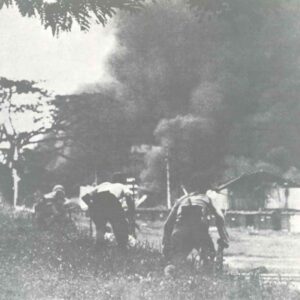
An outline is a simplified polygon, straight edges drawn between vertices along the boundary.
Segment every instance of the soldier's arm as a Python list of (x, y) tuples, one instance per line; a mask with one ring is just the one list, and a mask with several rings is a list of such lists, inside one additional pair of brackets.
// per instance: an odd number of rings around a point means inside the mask
[(71, 211), (73, 209), (78, 206), (78, 204), (70, 199), (66, 198), (64, 199), (63, 208), (67, 211)]
[(209, 198), (209, 207), (211, 212), (215, 217), (216, 226), (222, 243), (224, 243), (224, 247), (228, 247), (229, 241), (229, 236), (225, 226), (225, 220), (224, 215), (222, 211), (218, 206), (213, 203), (212, 199)]
[(134, 214), (135, 210), (135, 205), (133, 197), (133, 193), (132, 192), (128, 187), (124, 186), (123, 185), (123, 189), (121, 194), (121, 198), (123, 198), (124, 196), (128, 210), (129, 215)]
[(123, 185), (123, 189), (121, 194), (121, 198), (125, 197), (125, 201), (128, 209), (128, 215), (130, 216), (134, 216), (135, 214), (135, 205), (132, 191), (127, 187), (128, 186)]
[(81, 198), (88, 206), (90, 205), (92, 201), (92, 197), (97, 193), (97, 187), (94, 187), (93, 189), (88, 192), (84, 193), (84, 194)]
[(131, 194), (127, 193), (125, 193), (125, 199), (128, 210), (128, 217), (130, 222), (133, 222), (134, 221), (135, 211), (135, 205), (134, 200)]

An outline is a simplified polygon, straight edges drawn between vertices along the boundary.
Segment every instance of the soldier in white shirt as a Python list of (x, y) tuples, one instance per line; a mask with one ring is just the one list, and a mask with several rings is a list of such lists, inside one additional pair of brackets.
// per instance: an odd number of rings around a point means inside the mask
[(113, 177), (112, 183), (108, 182), (105, 182), (97, 186), (91, 191), (85, 194), (82, 198), (89, 207), (90, 214), (92, 221), (96, 224), (97, 238), (97, 246), (101, 248), (105, 242), (104, 237), (107, 223), (111, 224), (117, 243), (120, 248), (126, 248), (128, 241), (128, 237), (130, 233), (129, 223), (130, 223), (131, 216), (134, 212), (134, 205), (132, 197), (132, 193), (126, 185), (115, 181), (120, 181), (118, 177)]

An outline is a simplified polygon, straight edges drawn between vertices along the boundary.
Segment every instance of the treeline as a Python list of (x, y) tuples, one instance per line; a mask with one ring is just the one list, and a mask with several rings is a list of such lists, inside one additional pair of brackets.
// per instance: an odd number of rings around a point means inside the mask
[[(295, 181), (300, 181), (299, 164), (300, 142), (298, 138), (300, 106), (299, 98), (300, 74), (298, 63), (300, 54), (300, 11), (298, 1), (275, 1), (255, 0), (251, 1), (229, 0), (220, 9), (218, 5), (214, 11), (201, 11), (195, 0), (195, 6), (190, 6), (193, 1), (150, 1), (137, 15), (122, 13), (116, 21), (118, 47), (109, 60), (109, 69), (115, 81), (109, 86), (97, 85), (86, 87), (81, 95), (57, 96), (52, 105), (56, 105), (55, 122), (64, 126), (59, 133), (47, 133), (48, 140), (27, 151), (26, 172), (39, 174), (47, 172), (47, 183), (61, 181), (75, 191), (80, 183), (92, 183), (93, 179), (107, 180), (113, 171), (120, 170), (139, 176), (145, 190), (156, 193), (156, 199), (163, 199), (165, 195), (165, 156), (169, 154), (172, 192), (177, 195), (181, 183), (191, 190), (206, 182), (218, 183), (246, 172), (264, 170), (284, 176)], [(145, 162), (137, 166), (130, 152), (131, 146), (140, 144), (156, 145), (145, 154)]]

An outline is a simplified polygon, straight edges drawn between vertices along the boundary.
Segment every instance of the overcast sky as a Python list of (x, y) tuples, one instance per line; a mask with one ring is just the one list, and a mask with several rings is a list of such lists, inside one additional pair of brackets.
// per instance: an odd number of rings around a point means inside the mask
[(42, 80), (46, 81), (43, 85), (57, 94), (68, 94), (73, 92), (84, 85), (101, 81), (106, 82), (111, 79), (105, 68), (105, 63), (109, 55), (113, 52), (116, 43), (113, 26), (109, 25), (104, 28), (100, 25), (92, 26), (91, 30), (87, 33), (83, 33), (77, 28), (68, 33), (63, 33), (58, 37), (53, 37), (50, 28), (46, 30), (41, 26), (39, 19), (29, 18), (24, 18), (13, 9), (1, 9), (0, 14), (0, 75), (12, 79), (23, 79), (39, 81)]

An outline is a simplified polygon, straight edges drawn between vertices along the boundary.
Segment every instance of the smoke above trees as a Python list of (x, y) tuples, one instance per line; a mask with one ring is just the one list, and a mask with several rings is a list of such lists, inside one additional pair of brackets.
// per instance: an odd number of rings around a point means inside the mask
[(183, 1), (157, 1), (148, 5), (144, 11), (135, 16), (124, 15), (119, 19), (118, 40), (121, 50), (114, 54), (110, 61), (110, 68), (118, 84), (119, 98), (131, 105), (133, 118), (137, 125), (133, 134), (137, 143), (155, 144), (162, 148), (146, 155), (146, 167), (141, 175), (145, 183), (158, 189), (159, 181), (162, 185), (166, 183), (158, 180), (163, 172), (165, 154), (169, 151), (171, 173), (174, 189), (183, 184), (194, 188), (205, 180), (216, 183), (246, 172), (263, 169), (285, 175), (298, 174), (299, 141), (295, 138), (300, 125), (296, 116), (300, 111), (298, 102), (299, 70), (298, 66), (300, 42), (299, 35), (299, 10), (291, 9), (290, 3), (260, 1), (232, 1), (227, 1), (229, 6), (221, 13), (210, 18), (205, 12), (201, 17)]
[[(298, 65), (300, 54), (300, 11), (295, 2), (255, 0), (251, 1), (227, 0), (227, 5), (213, 14), (198, 7), (196, 1), (150, 1), (142, 11), (134, 15), (122, 13), (116, 22), (118, 47), (111, 56), (108, 67), (115, 81), (111, 86), (89, 86), (84, 94), (59, 98), (60, 117), (75, 124), (68, 129), (68, 135), (75, 137), (69, 145), (72, 161), (66, 169), (76, 183), (86, 176), (83, 165), (89, 170), (96, 168), (100, 175), (118, 169), (128, 169), (132, 163), (130, 151), (132, 145), (152, 145), (144, 155), (144, 167), (137, 170), (144, 188), (161, 196), (156, 199), (165, 198), (166, 182), (166, 157), (169, 161), (172, 194), (176, 197), (180, 192), (180, 186), (184, 185), (190, 190), (197, 189), (208, 184), (217, 184), (246, 172), (265, 170), (297, 181), (300, 177), (298, 158), (300, 154), (300, 141), (297, 137), (300, 127), (299, 115), (300, 111), (299, 95), (300, 71)], [(220, 1), (211, 1), (219, 5)]]

